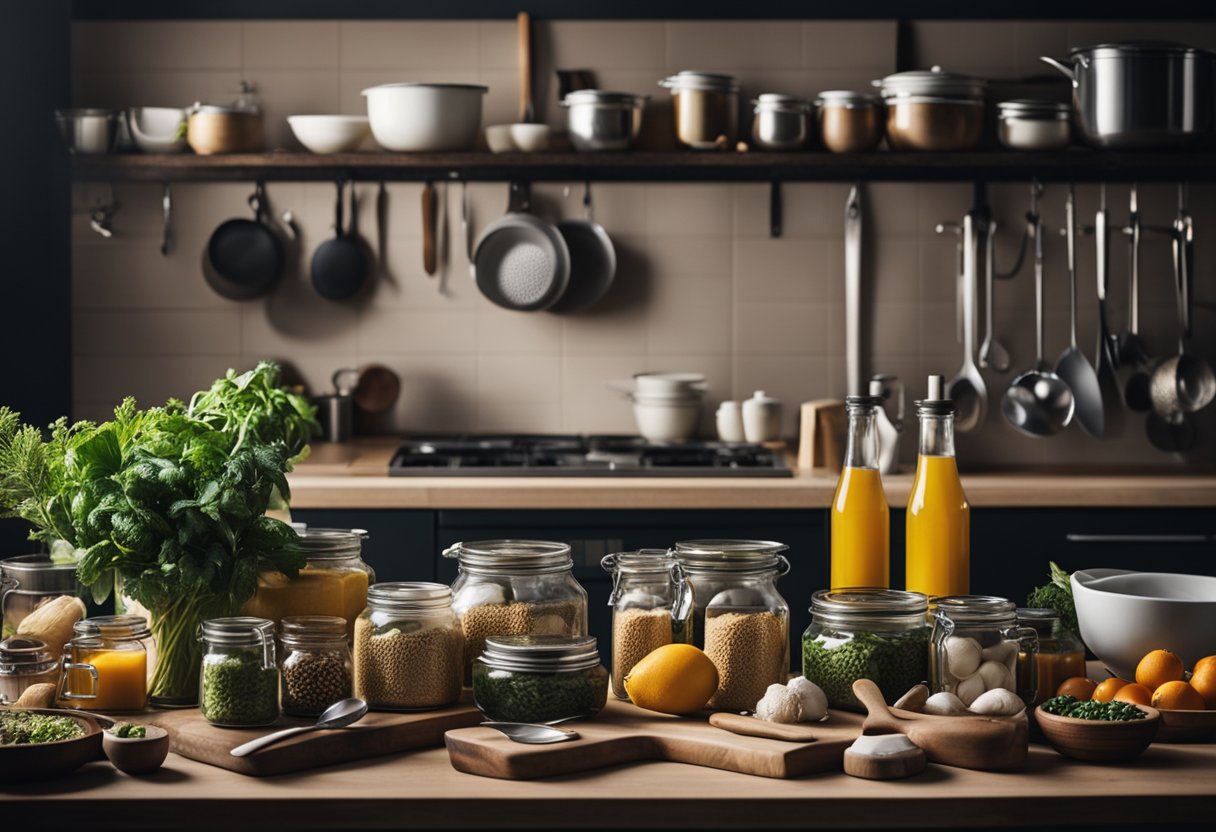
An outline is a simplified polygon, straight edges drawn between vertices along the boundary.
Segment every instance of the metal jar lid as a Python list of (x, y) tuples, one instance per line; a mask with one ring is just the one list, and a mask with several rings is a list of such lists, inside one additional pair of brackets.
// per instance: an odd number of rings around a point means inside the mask
[(1017, 606), (1013, 601), (995, 596), (971, 595), (934, 597), (930, 604), (935, 607), (935, 615), (940, 618), (946, 618), (956, 624), (982, 624), (1013, 623), (1017, 617)]
[(353, 558), (361, 555), (363, 543), (369, 536), (365, 530), (359, 529), (303, 528), (298, 530), (300, 545), (309, 561)]
[(201, 638), (209, 644), (227, 646), (263, 646), (267, 644), (273, 645), (275, 627), (273, 622), (267, 619), (248, 616), (238, 616), (206, 620), (200, 627)]
[(872, 108), (881, 105), (881, 98), (875, 95), (846, 90), (827, 90), (819, 93), (815, 101), (816, 105), (823, 107), (842, 107), (851, 109)]
[(429, 582), (380, 582), (368, 587), (367, 598), (368, 607), (372, 609), (420, 610), (431, 610), (451, 607), (452, 597), (451, 588), (445, 584)]
[(561, 103), (562, 106), (568, 107), (576, 105), (594, 105), (606, 108), (634, 109), (644, 106), (649, 97), (626, 92), (587, 89), (574, 91), (567, 94)]
[(0, 673), (11, 675), (26, 675), (44, 672), (56, 664), (56, 657), (52, 655), (46, 644), (42, 641), (21, 636), (13, 636), (0, 642)]
[(487, 637), (484, 650), (479, 660), (491, 670), (543, 673), (570, 672), (590, 669), (598, 666), (600, 662), (596, 638), (592, 636), (568, 636), (522, 635)]
[(1031, 120), (1069, 120), (1071, 113), (1070, 105), (1052, 101), (1037, 99), (1015, 99), (997, 103), (999, 118), (1017, 118)]
[(980, 99), (984, 97), (987, 85), (986, 80), (946, 72), (939, 66), (934, 66), (929, 71), (919, 70), (896, 73), (885, 77), (881, 81), (873, 82), (880, 87), (883, 98), (914, 96), (931, 96), (941, 98)]
[(461, 570), (476, 574), (489, 575), (506, 573), (517, 574), (545, 574), (571, 570), (573, 566), (570, 545), (559, 542), (528, 540), (489, 540), (466, 543), (462, 542), (454, 544), (443, 551), (443, 557), (457, 559)]
[(676, 542), (674, 550), (685, 570), (690, 573), (708, 572), (752, 573), (774, 571), (784, 575), (789, 569), (789, 563), (782, 554), (789, 547), (776, 541), (704, 539)]
[(831, 590), (819, 590), (813, 593), (810, 611), (815, 619), (842, 620), (861, 618), (873, 620), (897, 620), (909, 618), (918, 618), (923, 622), (929, 603), (928, 597), (921, 593), (883, 588), (856, 587)]
[(143, 640), (152, 637), (147, 619), (142, 616), (133, 614), (119, 614), (92, 617), (77, 621), (73, 626), (73, 639), (96, 639), (118, 641)]
[(754, 111), (802, 113), (809, 111), (811, 103), (805, 99), (796, 96), (772, 93), (766, 93), (760, 95), (752, 101)]
[(345, 645), (347, 637), (347, 620), (341, 616), (318, 615), (286, 616), (281, 620), (279, 638), (286, 647), (307, 646), (311, 644), (336, 644)]
[(660, 86), (670, 88), (673, 92), (687, 90), (713, 91), (731, 93), (737, 93), (739, 88), (734, 76), (728, 74), (698, 71), (682, 71), (658, 82)]

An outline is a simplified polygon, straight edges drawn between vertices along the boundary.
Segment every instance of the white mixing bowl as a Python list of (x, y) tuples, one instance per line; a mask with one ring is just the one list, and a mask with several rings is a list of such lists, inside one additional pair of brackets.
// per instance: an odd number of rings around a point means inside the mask
[(357, 151), (370, 132), (369, 121), (366, 116), (336, 115), (294, 115), (286, 117), (290, 127), (295, 136), (305, 148), (314, 153), (325, 154)]

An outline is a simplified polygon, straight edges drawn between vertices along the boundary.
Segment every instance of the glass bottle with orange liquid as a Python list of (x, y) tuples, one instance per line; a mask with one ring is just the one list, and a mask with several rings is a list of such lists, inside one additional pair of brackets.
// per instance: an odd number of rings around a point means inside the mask
[(883, 401), (879, 396), (847, 396), (846, 401), (849, 423), (845, 460), (833, 501), (831, 515), (831, 588), (870, 587), (887, 588), (889, 584), (889, 509), (879, 471), (879, 439), (877, 427), (877, 412)]
[(970, 535), (970, 507), (962, 488), (955, 457), (954, 434), (955, 405), (952, 401), (943, 397), (943, 380), (941, 375), (929, 376), (928, 394), (925, 400), (915, 402), (919, 423), (919, 447), (917, 468), (906, 512), (906, 589), (930, 596), (964, 595), (969, 593)]

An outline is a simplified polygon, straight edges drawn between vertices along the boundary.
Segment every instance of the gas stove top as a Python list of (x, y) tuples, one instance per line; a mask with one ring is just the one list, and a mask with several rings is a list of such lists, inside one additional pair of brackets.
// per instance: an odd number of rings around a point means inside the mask
[(761, 445), (702, 441), (668, 444), (650, 442), (631, 436), (525, 435), (440, 435), (416, 437), (403, 441), (389, 464), (390, 476), (503, 476), (786, 477), (793, 475), (779, 454)]

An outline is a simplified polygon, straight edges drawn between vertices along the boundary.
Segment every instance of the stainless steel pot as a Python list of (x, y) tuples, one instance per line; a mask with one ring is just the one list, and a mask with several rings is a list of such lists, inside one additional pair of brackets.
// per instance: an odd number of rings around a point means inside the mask
[(883, 136), (883, 105), (880, 97), (843, 90), (822, 91), (816, 100), (818, 133), (821, 142), (830, 152), (839, 153), (865, 152), (876, 148)]
[(679, 142), (689, 148), (705, 150), (734, 145), (738, 137), (738, 86), (733, 76), (715, 73), (692, 71), (683, 71), (659, 82), (659, 86), (670, 88), (673, 98), (676, 136)]
[(119, 112), (103, 109), (78, 108), (72, 109), (56, 110), (55, 116), (58, 127), (69, 152), (76, 154), (109, 154), (114, 150), (119, 124)]
[(888, 143), (893, 150), (958, 151), (973, 149), (982, 140), (984, 123), (984, 100), (987, 84), (985, 80), (945, 72), (937, 65), (926, 71), (912, 71), (893, 74), (875, 82), (887, 104), (886, 132)]
[(621, 92), (615, 92), (589, 89), (569, 92), (561, 103), (568, 111), (568, 129), (571, 142), (577, 151), (620, 151), (628, 149), (640, 131), (643, 111), (647, 97)]
[(1047, 57), (1040, 58), (1071, 79), (1076, 122), (1080, 135), (1089, 143), (1098, 147), (1143, 149), (1188, 147), (1210, 140), (1213, 130), (1215, 52), (1168, 43), (1128, 42), (1071, 49), (1067, 63)]
[(760, 95), (753, 103), (752, 139), (755, 146), (760, 150), (783, 151), (797, 150), (805, 147), (810, 134), (811, 106), (807, 100), (793, 96), (769, 93)]
[(1027, 150), (1055, 150), (1067, 147), (1070, 140), (1070, 117), (1071, 109), (1068, 105), (1044, 100), (1016, 99), (998, 103), (998, 137), (1003, 145), (1012, 149)]

